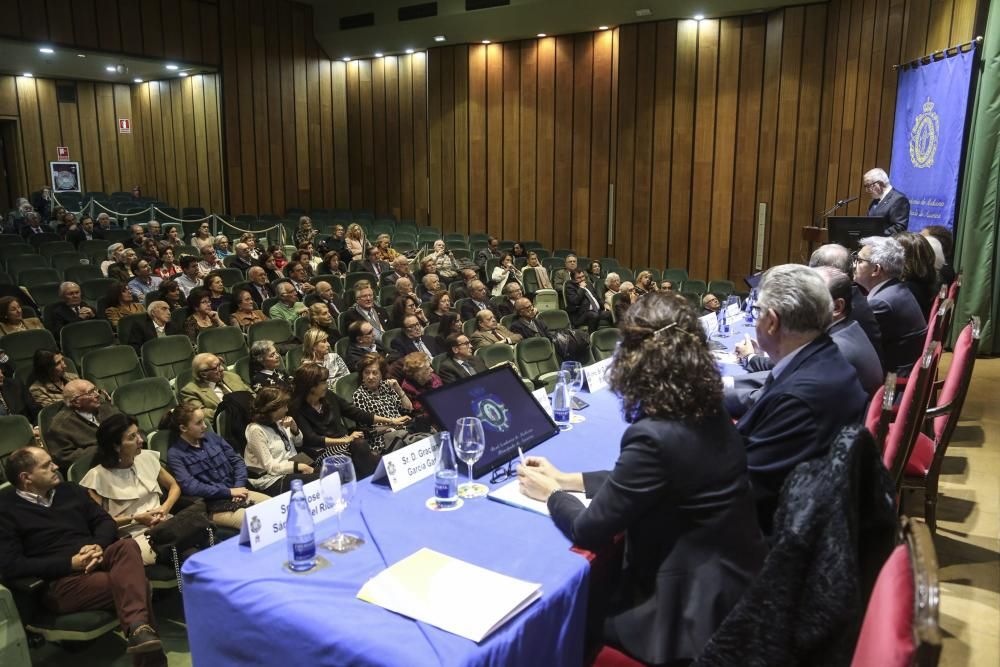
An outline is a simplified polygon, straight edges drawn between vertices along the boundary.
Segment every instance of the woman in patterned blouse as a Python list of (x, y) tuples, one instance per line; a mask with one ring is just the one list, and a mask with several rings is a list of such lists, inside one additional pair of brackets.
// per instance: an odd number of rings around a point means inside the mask
[[(395, 420), (403, 417), (403, 412), (409, 413), (412, 409), (411, 401), (395, 379), (384, 379), (387, 375), (387, 366), (383, 356), (376, 354), (367, 354), (359, 361), (357, 371), (361, 377), (361, 383), (352, 396), (353, 404), (360, 409), (386, 419)], [(383, 432), (374, 431), (367, 436), (372, 452), (381, 453), (385, 446)]]

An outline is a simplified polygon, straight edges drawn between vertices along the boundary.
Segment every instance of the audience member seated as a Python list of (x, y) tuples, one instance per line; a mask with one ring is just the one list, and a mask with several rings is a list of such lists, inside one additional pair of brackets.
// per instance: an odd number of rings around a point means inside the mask
[(458, 277), (459, 266), (453, 254), (447, 250), (445, 242), (438, 238), (433, 245), (433, 250), (428, 257), (434, 260), (436, 271), (442, 281), (449, 282)]
[(365, 259), (367, 247), (371, 246), (366, 238), (363, 230), (360, 225), (356, 223), (352, 223), (346, 230), (345, 239), (345, 245), (347, 252), (350, 256), (350, 260), (355, 261), (361, 261)]
[(221, 306), (232, 301), (231, 295), (227, 291), (221, 275), (217, 272), (212, 272), (203, 278), (203, 287), (209, 292), (212, 310), (217, 312)]
[(878, 323), (881, 336), (884, 370), (906, 376), (921, 354), (926, 333), (927, 323), (913, 294), (899, 281), (904, 265), (904, 249), (896, 239), (884, 237), (871, 237), (862, 240), (863, 246), (856, 255), (854, 273), (855, 281), (868, 292), (867, 298)]
[(172, 279), (166, 279), (161, 284), (155, 298), (166, 303), (171, 312), (181, 309), (186, 307), (186, 297), (176, 281)]
[(286, 278), (287, 264), (284, 268), (279, 268), (276, 262), (276, 258), (280, 258), (280, 249), (274, 253), (267, 253), (258, 261), (266, 273), (268, 282), (273, 283)]
[(611, 325), (611, 312), (604, 309), (602, 304), (590, 290), (585, 272), (581, 270), (575, 270), (572, 274), (572, 280), (566, 283), (565, 288), (566, 306), (572, 325), (578, 328), (587, 328), (591, 331), (598, 329), (601, 324)]
[(615, 272), (609, 272), (605, 278), (603, 283), (605, 287), (603, 297), (604, 306), (606, 310), (611, 311), (613, 302), (614, 295), (620, 293), (622, 283), (620, 275)]
[(376, 305), (374, 301), (374, 292), (370, 284), (366, 283), (355, 287), (355, 296), (356, 304), (346, 311), (348, 324), (363, 320), (372, 326), (376, 341), (381, 345), (382, 335), (390, 326), (388, 313), (380, 306)]
[(516, 282), (509, 282), (505, 287), (503, 293), (505, 298), (499, 303), (494, 304), (496, 317), (501, 318), (510, 315), (516, 314), (516, 301), (524, 296), (521, 285)]
[(460, 272), (461, 281), (448, 286), (448, 290), (455, 300), (469, 297), (469, 285), (474, 281), (479, 280), (479, 273), (475, 270), (471, 268), (463, 268)]
[(225, 268), (222, 260), (217, 255), (213, 247), (210, 245), (200, 250), (200, 260), (198, 263), (198, 268), (199, 276), (203, 279), (211, 273), (218, 270)]
[(604, 295), (607, 290), (607, 282), (601, 265), (598, 260), (591, 260), (586, 270), (586, 275), (589, 287), (602, 303), (604, 302)]
[[(183, 239), (180, 238), (177, 227), (169, 227), (166, 231), (162, 238), (157, 243), (157, 247), (161, 252), (167, 248), (172, 248), (176, 252), (178, 247), (184, 245)], [(152, 232), (149, 237), (156, 240)], [(152, 231), (152, 221), (149, 225)]]
[(268, 340), (258, 340), (250, 348), (250, 360), (251, 390), (256, 394), (262, 387), (277, 386), (289, 393), (292, 391), (292, 380), (291, 375), (281, 369), (281, 356), (273, 342)]
[(241, 242), (236, 244), (235, 249), (235, 259), (231, 262), (230, 266), (247, 273), (251, 267), (258, 264), (251, 254), (248, 243)]
[(145, 232), (140, 224), (133, 224), (128, 228), (132, 236), (124, 242), (125, 247), (135, 250), (141, 249), (143, 241), (147, 238)]
[[(144, 240), (141, 248), (135, 251), (137, 255), (137, 259), (143, 259), (150, 263), (151, 266), (155, 265), (159, 263), (161, 253), (156, 244), (153, 240), (147, 238)], [(172, 248), (166, 248), (162, 251), (164, 252), (168, 249), (172, 250)]]
[(108, 246), (107, 253), (107, 260), (103, 261), (100, 266), (102, 273), (105, 277), (109, 276), (110, 267), (117, 265), (122, 265), (124, 261), (124, 254), (125, 246), (121, 243), (113, 243)]
[(167, 249), (161, 254), (158, 266), (154, 269), (153, 273), (162, 280), (173, 279), (181, 274), (180, 268), (175, 262), (175, 255), (173, 249)]
[(361, 264), (361, 270), (369, 272), (375, 275), (376, 281), (379, 281), (382, 276), (392, 273), (392, 267), (382, 259), (382, 254), (380, 250), (377, 246), (368, 247), (366, 259)]
[(477, 329), (470, 337), (470, 341), (474, 350), (494, 344), (504, 344), (512, 346), (521, 341), (522, 337), (499, 324), (494, 313), (488, 310), (482, 310), (476, 315)]
[(623, 320), (626, 311), (639, 299), (640, 295), (634, 284), (628, 281), (621, 283), (619, 291), (620, 297), (612, 307), (615, 321), (619, 322)]
[(721, 310), (722, 306), (721, 302), (717, 296), (711, 293), (706, 293), (702, 299), (702, 315), (715, 314)]
[(379, 344), (375, 337), (374, 329), (368, 322), (359, 320), (351, 323), (348, 328), (349, 344), (345, 360), (349, 369), (353, 372), (359, 371), (358, 364), (363, 357), (369, 354), (387, 355), (387, 350)]
[(216, 240), (211, 232), (209, 222), (205, 221), (200, 223), (196, 231), (191, 237), (191, 245), (201, 251), (207, 248), (212, 249), (214, 254)]
[(161, 233), (161, 226), (158, 220), (150, 220), (147, 224), (147, 229), (145, 235), (146, 238), (155, 242), (158, 243), (166, 236)]
[(527, 266), (533, 269), (538, 287), (542, 289), (554, 289), (552, 279), (549, 275), (548, 271), (541, 263), (540, 259), (535, 251), (529, 251), (528, 255)]
[(31, 211), (24, 217), (28, 224), (22, 228), (21, 234), (24, 239), (27, 240), (32, 236), (49, 232), (51, 232), (51, 229), (44, 227), (42, 219), (37, 213)]
[[(857, 322), (865, 333), (879, 357), (884, 367), (880, 328), (865, 293), (854, 280), (852, 284), (852, 301), (849, 319)], [(854, 274), (854, 265), (850, 251), (844, 246), (837, 244), (825, 244), (816, 249), (812, 254), (809, 261), (809, 267), (816, 268), (826, 266), (833, 268), (853, 278)]]
[(300, 300), (315, 290), (315, 286), (308, 282), (310, 276), (305, 268), (309, 265), (300, 261), (292, 261), (287, 266), (285, 270), (285, 274)]
[(493, 286), (491, 293), (494, 296), (502, 296), (505, 292), (505, 286), (523, 283), (523, 279), (522, 272), (514, 265), (513, 256), (509, 253), (504, 252), (499, 264), (494, 268), (490, 277), (490, 281)]
[(187, 306), (191, 314), (185, 319), (183, 327), (185, 335), (189, 337), (193, 346), (197, 346), (198, 335), (201, 331), (225, 326), (217, 312), (212, 309), (210, 292), (200, 287), (191, 291), (187, 298)]
[(920, 230), (920, 234), (930, 242), (935, 252), (935, 265), (938, 272), (939, 281), (944, 284), (949, 285), (955, 280), (955, 272), (952, 265), (954, 242), (951, 232), (948, 228), (941, 225), (929, 225)]
[(313, 226), (311, 218), (307, 216), (300, 216), (294, 238), (296, 245), (308, 242), (313, 242), (316, 237), (319, 233)]
[(139, 258), (136, 249), (126, 247), (122, 252), (122, 261), (111, 264), (108, 268), (108, 272), (107, 276), (111, 279), (127, 285), (132, 279), (134, 275), (132, 270), (132, 266)]
[(146, 578), (140, 547), (135, 539), (119, 539), (116, 522), (90, 498), (86, 490), (75, 484), (63, 482), (56, 465), (44, 448), (29, 447), (15, 450), (5, 461), (5, 472), (13, 487), (0, 492), (0, 570), (6, 578), (39, 577), (48, 583), (43, 602), (51, 612), (61, 614), (114, 607), (126, 640), (126, 653), (133, 655), (133, 665), (166, 665), (167, 661), (155, 630), (150, 587)]
[(328, 310), (331, 317), (336, 320), (345, 308), (343, 301), (334, 291), (331, 283), (324, 281), (320, 281), (316, 283), (315, 290), (303, 300), (308, 307), (318, 303), (324, 305)]
[[(652, 294), (636, 303), (622, 322), (623, 340), (610, 376), (610, 385), (621, 398), (625, 419), (631, 424), (622, 436), (621, 452), (611, 472), (568, 473), (560, 471), (545, 458), (530, 456), (517, 472), (522, 493), (545, 502), (556, 526), (575, 544), (587, 549), (602, 549), (624, 531), (627, 562), (611, 594), (604, 624), (604, 641), (646, 664), (685, 664), (694, 659), (760, 570), (767, 550), (754, 519), (754, 506), (743, 443), (722, 405), (722, 385), (716, 361), (711, 355), (695, 308), (676, 295)], [(568, 492), (584, 492), (592, 501), (589, 507)]]
[(447, 343), (447, 338), (452, 334), (463, 333), (463, 325), (457, 314), (453, 312), (449, 312), (441, 317), (438, 323), (438, 332), (434, 339), (442, 353), (446, 352), (450, 349)]
[(35, 317), (24, 318), (22, 308), (19, 300), (13, 296), (0, 297), (0, 336), (21, 331), (43, 328), (43, 324), (39, 318)]
[(332, 351), (328, 334), (321, 329), (311, 328), (305, 334), (303, 342), (303, 352), (302, 363), (314, 363), (327, 368), (329, 375), (329, 384), (331, 391), (335, 382), (351, 372), (343, 358), (337, 353)]
[(289, 323), (289, 325), (294, 325), (296, 319), (305, 314), (308, 310), (304, 303), (298, 300), (299, 296), (290, 282), (281, 282), (275, 287), (279, 301), (272, 305), (269, 314), (269, 318), (283, 320)]
[(217, 255), (220, 259), (225, 260), (225, 258), (234, 254), (230, 246), (230, 241), (227, 236), (221, 234), (215, 237), (215, 245), (214, 245)]
[(132, 537), (139, 545), (144, 565), (152, 565), (158, 560), (149, 540), (149, 529), (171, 518), (171, 511), (181, 495), (181, 488), (172, 475), (161, 465), (160, 454), (156, 451), (143, 448), (143, 438), (133, 417), (122, 414), (113, 414), (100, 424), (96, 432), (97, 447), (93, 461), (94, 465), (78, 483), (87, 490), (92, 499), (116, 521), (119, 537)]
[(232, 296), (234, 307), (229, 323), (232, 326), (239, 326), (245, 334), (252, 325), (267, 319), (267, 316), (259, 309), (259, 305), (254, 301), (251, 288), (241, 287), (235, 290)]
[(29, 388), (31, 400), (38, 409), (63, 400), (63, 394), (68, 383), (79, 378), (76, 374), (67, 372), (64, 357), (60, 352), (54, 350), (38, 349), (33, 354), (32, 382)]
[(175, 277), (175, 281), (178, 286), (186, 298), (193, 290), (202, 288), (202, 282), (199, 273), (197, 258), (189, 255), (183, 255), (180, 259), (178, 263), (181, 273)]
[(524, 339), (540, 336), (548, 338), (549, 334), (549, 330), (546, 324), (542, 319), (538, 318), (538, 312), (530, 300), (526, 298), (519, 298), (516, 303), (516, 308), (517, 316), (511, 324), (510, 330)]
[(345, 273), (340, 254), (336, 251), (330, 250), (323, 255), (320, 263), (316, 268), (317, 275), (333, 275), (340, 276)]
[(247, 272), (247, 278), (250, 284), (249, 289), (252, 297), (258, 308), (261, 308), (264, 301), (275, 296), (274, 292), (269, 283), (266, 272), (261, 266), (252, 266)]
[(761, 279), (757, 303), (760, 313), (756, 326), (757, 339), (761, 349), (769, 355), (775, 364), (770, 376), (754, 404), (740, 419), (737, 427), (746, 442), (748, 465), (760, 523), (766, 535), (770, 532), (779, 493), (786, 476), (797, 464), (821, 456), (831, 439), (842, 427), (860, 422), (868, 399), (852, 366), (846, 361), (825, 331), (831, 323), (832, 304), (829, 290), (821, 277), (813, 270), (800, 265), (781, 265), (768, 270)]
[[(20, 380), (12, 376), (9, 370), (4, 371), (4, 366), (0, 364), (0, 416), (9, 415), (20, 415), (29, 419), (33, 424), (36, 420), (36, 411), (31, 404), (31, 400), (27, 390)], [(36, 426), (35, 433), (37, 438), (38, 431)]]
[(391, 343), (392, 351), (399, 357), (404, 357), (414, 352), (421, 352), (431, 358), (442, 352), (442, 351), (434, 337), (424, 335), (424, 328), (417, 314), (408, 314), (403, 318), (402, 327), (403, 335), (396, 337)]
[[(399, 383), (394, 379), (387, 377), (388, 371), (384, 357), (377, 354), (368, 354), (361, 358), (356, 369), (360, 376), (360, 382), (352, 397), (353, 404), (362, 410), (382, 418), (399, 427), (404, 427), (412, 421), (408, 414), (412, 408), (409, 397), (404, 393)], [(373, 428), (369, 432), (367, 438), (371, 451), (377, 455), (383, 454), (386, 447), (383, 429)]]
[(63, 282), (60, 286), (58, 292), (61, 301), (48, 307), (51, 311), (50, 319), (52, 326), (52, 332), (58, 342), (61, 330), (65, 325), (76, 322), (89, 320), (95, 318), (95, 311), (83, 303), (80, 286), (72, 282)]
[(159, 277), (152, 275), (152, 270), (149, 262), (145, 259), (138, 259), (131, 264), (131, 270), (134, 277), (127, 285), (132, 292), (137, 302), (143, 302), (147, 294), (158, 289), (162, 281)]
[(448, 351), (448, 357), (441, 362), (438, 373), (444, 383), (449, 384), (483, 372), (487, 370), (485, 363), (480, 358), (475, 356), (469, 338), (462, 333), (453, 333), (446, 338), (446, 347)]
[(153, 339), (174, 333), (170, 321), (170, 307), (165, 301), (155, 301), (149, 304), (146, 317), (138, 324), (129, 329), (127, 340), (123, 342), (133, 347), (138, 355), (141, 354), (142, 345)]
[(496, 315), (495, 306), (490, 303), (485, 284), (477, 279), (468, 284), (468, 300), (464, 301), (461, 306), (459, 314), (463, 322), (474, 319), (481, 310), (489, 310)]
[(97, 429), (104, 420), (119, 412), (111, 403), (107, 395), (85, 379), (74, 379), (67, 383), (63, 395), (63, 405), (55, 415), (46, 431), (42, 434), (48, 451), (64, 473), (78, 458), (95, 451), (97, 443)]
[(931, 245), (923, 235), (912, 232), (900, 232), (893, 237), (904, 247), (904, 265), (900, 280), (905, 287), (912, 293), (920, 307), (925, 319), (929, 316), (932, 305), (940, 287), (936, 268), (934, 251)]
[[(335, 224), (332, 228), (331, 237), (325, 240), (320, 242), (320, 249), (324, 256), (324, 261), (329, 264), (326, 257), (331, 252), (335, 254), (340, 262), (345, 265), (352, 259), (347, 250), (345, 241), (346, 231), (343, 225), (339, 224)], [(337, 271), (328, 271), (337, 274), (344, 272), (338, 269)]]
[(422, 352), (412, 352), (401, 359), (404, 378), (401, 387), (409, 399), (411, 404), (412, 430), (419, 432), (429, 432), (434, 430), (433, 421), (421, 399), (422, 394), (443, 387), (443, 381), (433, 370), (431, 364), (431, 357)]
[(634, 288), (638, 296), (643, 296), (650, 292), (657, 291), (657, 287), (656, 283), (653, 279), (651, 271), (644, 270), (639, 272), (635, 279)]
[(67, 240), (78, 248), (82, 242), (96, 239), (101, 240), (106, 239), (103, 230), (95, 228), (93, 217), (85, 214), (81, 219), (80, 223), (77, 228), (67, 233)]
[(427, 318), (430, 324), (436, 323), (440, 323), (445, 316), (453, 313), (451, 297), (447, 291), (439, 290), (430, 298), (430, 312)]
[(245, 244), (250, 257), (256, 262), (262, 259), (264, 255), (263, 249), (258, 245), (256, 236), (251, 232), (246, 232), (241, 235), (239, 242)]
[(381, 285), (394, 285), (399, 278), (404, 278), (412, 279), (413, 277), (409, 261), (404, 255), (397, 255), (392, 261), (392, 270), (384, 273), (379, 276)]
[(436, 271), (433, 258), (428, 257), (422, 261), (419, 282), (418, 295), (424, 303), (428, 302), (438, 292), (444, 289), (441, 280)]
[(240, 530), (246, 507), (266, 501), (268, 496), (247, 488), (248, 474), (244, 461), (222, 437), (208, 430), (203, 409), (193, 404), (182, 403), (165, 414), (159, 426), (169, 430), (171, 443), (167, 456), (169, 467), (174, 473), (184, 495), (205, 499), (210, 519), (219, 526)]
[(206, 417), (210, 422), (214, 420), (215, 413), (226, 394), (234, 392), (249, 392), (250, 390), (237, 373), (227, 370), (223, 359), (211, 353), (199, 353), (193, 357), (191, 366), (193, 378), (180, 389), (179, 398), (181, 402), (192, 403), (203, 409)]
[(116, 282), (110, 285), (106, 293), (106, 307), (104, 312), (105, 318), (111, 325), (116, 331), (120, 320), (124, 316), (146, 312), (144, 306), (136, 301), (135, 295), (129, 287)]
[(394, 328), (403, 328), (404, 319), (408, 316), (412, 316), (416, 317), (421, 326), (426, 326), (430, 323), (421, 306), (420, 300), (413, 294), (397, 296), (390, 311), (390, 325)]
[(301, 447), (303, 440), (302, 434), (294, 419), (289, 416), (289, 394), (277, 387), (268, 387), (261, 390), (254, 399), (251, 424), (246, 427), (247, 444), (244, 457), (248, 471), (250, 487), (273, 498), (290, 490), (292, 480), (299, 479), (305, 484), (319, 478), (311, 464), (312, 460), (307, 454), (298, 452), (297, 447)]
[(318, 329), (324, 331), (328, 335), (330, 339), (335, 341), (341, 339), (341, 333), (336, 327), (336, 323), (328, 308), (321, 303), (318, 302), (311, 305), (306, 314), (310, 323), (310, 328)]
[(673, 281), (668, 280), (661, 281), (659, 289), (662, 291), (673, 291)]

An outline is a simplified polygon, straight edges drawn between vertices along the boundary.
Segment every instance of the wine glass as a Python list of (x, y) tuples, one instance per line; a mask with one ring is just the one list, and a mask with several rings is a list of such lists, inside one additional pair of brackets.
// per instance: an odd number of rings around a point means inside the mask
[(567, 386), (570, 392), (570, 419), (571, 423), (579, 423), (587, 420), (584, 416), (573, 410), (572, 405), (572, 399), (582, 388), (584, 380), (584, 375), (582, 365), (579, 361), (564, 361), (561, 365), (561, 370), (566, 372), (567, 380)]
[(320, 484), (325, 504), (330, 507), (337, 518), (338, 529), (336, 534), (319, 545), (331, 551), (342, 553), (351, 551), (364, 544), (364, 539), (357, 535), (342, 532), (341, 516), (356, 493), (357, 482), (353, 463), (350, 457), (343, 455), (333, 455), (323, 459), (321, 469), (321, 480)]
[(474, 482), (473, 469), (473, 464), (481, 458), (485, 450), (485, 438), (481, 420), (475, 417), (463, 417), (456, 421), (454, 437), (454, 450), (459, 459), (467, 464), (469, 472), (469, 481), (458, 488), (459, 496), (463, 498), (475, 498), (484, 497), (488, 492), (488, 486)]

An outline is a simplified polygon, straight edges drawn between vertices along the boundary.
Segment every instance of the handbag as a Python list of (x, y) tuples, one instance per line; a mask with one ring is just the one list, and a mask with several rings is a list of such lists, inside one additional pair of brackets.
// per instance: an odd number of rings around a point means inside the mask
[(173, 565), (172, 553), (175, 548), (178, 555), (208, 546), (210, 522), (207, 515), (206, 505), (203, 500), (198, 500), (168, 519), (152, 527), (147, 533), (149, 542), (160, 564)]
[(250, 507), (254, 505), (254, 501), (247, 498), (237, 499), (233, 498), (210, 500), (206, 504), (208, 514), (222, 513), (227, 512), (233, 512)]

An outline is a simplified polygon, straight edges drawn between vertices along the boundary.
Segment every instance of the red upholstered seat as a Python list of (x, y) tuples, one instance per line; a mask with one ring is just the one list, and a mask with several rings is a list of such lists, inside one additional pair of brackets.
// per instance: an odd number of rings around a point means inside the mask
[(913, 631), (914, 600), (913, 595), (913, 574), (907, 545), (903, 544), (896, 547), (881, 569), (868, 604), (852, 662), (852, 667), (902, 667), (911, 665), (915, 650)]
[(592, 667), (643, 667), (644, 664), (609, 646), (603, 646), (592, 664)]
[(923, 433), (919, 433), (915, 444), (905, 468), (905, 475), (909, 476), (924, 477), (928, 472), (934, 457), (934, 443), (928, 436)]

